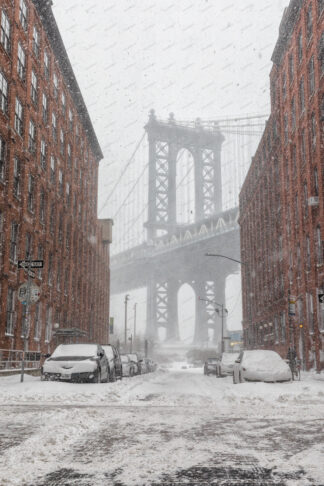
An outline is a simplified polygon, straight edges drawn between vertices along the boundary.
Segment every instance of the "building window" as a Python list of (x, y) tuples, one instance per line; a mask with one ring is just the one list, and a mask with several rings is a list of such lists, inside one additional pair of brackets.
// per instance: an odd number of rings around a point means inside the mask
[(66, 248), (68, 249), (70, 248), (71, 240), (71, 223), (68, 223), (66, 229)]
[(30, 233), (26, 233), (26, 237), (25, 252), (25, 259), (27, 260), (32, 258), (32, 238)]
[(307, 271), (310, 271), (311, 265), (311, 259), (310, 242), (310, 238), (307, 234), (306, 239), (306, 267)]
[(59, 243), (60, 242), (64, 241), (63, 240), (63, 218), (62, 214), (60, 214), (59, 219), (58, 236)]
[(315, 196), (318, 196), (319, 194), (319, 187), (318, 172), (317, 168), (314, 168), (314, 190)]
[(288, 117), (286, 112), (284, 115), (284, 136), (285, 144), (289, 143), (288, 142)]
[(16, 222), (12, 222), (11, 227), (10, 246), (10, 260), (15, 263), (17, 262), (18, 250), (18, 231), (19, 227), (17, 223)]
[(284, 343), (286, 340), (286, 318), (285, 313), (282, 313), (281, 316), (281, 341)]
[(57, 137), (57, 127), (56, 116), (54, 112), (52, 114), (52, 136), (54, 141), (56, 141)]
[[(42, 245), (40, 243), (38, 246), (38, 260), (39, 260), (43, 261), (44, 257), (44, 249)], [(38, 278), (41, 279), (42, 277), (42, 268), (39, 268), (38, 271)]]
[(26, 57), (24, 49), (22, 47), (20, 42), (18, 42), (17, 64), (17, 72), (19, 77), (22, 81), (25, 79), (26, 63)]
[(63, 175), (62, 170), (59, 170), (58, 176), (59, 180), (59, 194), (62, 195), (63, 195)]
[(46, 80), (49, 80), (50, 74), (50, 59), (47, 51), (45, 49), (44, 54), (44, 76)]
[(66, 183), (66, 204), (69, 205), (70, 203), (70, 187), (69, 183)]
[(65, 116), (66, 110), (66, 97), (63, 91), (61, 95), (62, 110), (63, 116)]
[(302, 60), (303, 56), (303, 42), (302, 31), (300, 31), (298, 37), (298, 56), (299, 64)]
[(69, 123), (69, 128), (72, 132), (73, 130), (73, 115), (71, 110), (70, 108), (68, 113)]
[(308, 195), (307, 184), (305, 181), (303, 185), (304, 195), (304, 217), (307, 218), (308, 214)]
[(36, 105), (37, 103), (37, 77), (34, 71), (32, 69), (31, 80), (31, 98), (34, 104)]
[(53, 202), (51, 206), (50, 217), (50, 231), (51, 235), (54, 235), (55, 225), (55, 206)]
[(35, 315), (34, 334), (34, 339), (35, 341), (39, 341), (41, 337), (41, 330), (42, 326), (41, 319), (41, 302), (37, 302), (35, 308)]
[(292, 130), (295, 130), (296, 126), (296, 110), (295, 103), (295, 99), (294, 96), (291, 102), (291, 120)]
[(301, 153), (302, 163), (305, 164), (306, 160), (306, 140), (305, 129), (302, 129), (301, 136)]
[(290, 52), (288, 60), (289, 70), (289, 77), (290, 83), (292, 83), (294, 76), (294, 63), (293, 54), (291, 53)]
[(20, 161), (16, 156), (14, 159), (13, 182), (13, 193), (16, 198), (20, 198), (21, 188), (21, 166)]
[(26, 32), (28, 26), (27, 19), (28, 14), (27, 7), (25, 0), (20, 0), (19, 11), (19, 19), (22, 27)]
[(41, 142), (40, 158), (41, 164), (42, 169), (46, 170), (46, 162), (47, 150), (46, 143), (44, 139), (42, 139)]
[(55, 183), (55, 160), (53, 156), (51, 156), (50, 161), (50, 179), (51, 183)]
[(35, 189), (35, 179), (33, 176), (29, 175), (28, 180), (28, 188), (27, 203), (27, 207), (30, 212), (32, 212), (34, 211), (34, 207)]
[(17, 98), (16, 97), (15, 106), (15, 129), (20, 136), (24, 135), (23, 134), (23, 108), (21, 103), (19, 99)]
[(318, 55), (320, 74), (323, 75), (324, 73), (324, 30), (321, 35), (320, 40), (318, 46)]
[(286, 97), (287, 92), (286, 85), (287, 84), (286, 81), (286, 73), (284, 72), (282, 76), (282, 89), (283, 99), (287, 98)]
[(54, 73), (53, 76), (53, 90), (54, 98), (57, 99), (58, 95), (58, 79), (56, 73)]
[(36, 149), (36, 128), (34, 122), (31, 120), (30, 119), (29, 126), (29, 143), (28, 141), (29, 150), (31, 153), (35, 153)]
[(64, 155), (64, 134), (62, 129), (60, 129), (60, 152), (63, 157)]
[(317, 258), (317, 262), (320, 266), (323, 262), (323, 251), (321, 234), (321, 230), (319, 224), (316, 228), (315, 233), (316, 248)]
[(311, 116), (311, 138), (312, 148), (315, 149), (316, 147), (316, 120), (315, 113), (312, 113)]
[(4, 10), (2, 10), (1, 21), (1, 23), (0, 40), (5, 50), (9, 53), (10, 51), (10, 24), (9, 19)]
[(72, 158), (71, 147), (69, 143), (67, 146), (67, 160), (69, 168), (73, 167), (72, 166)]
[(61, 265), (58, 265), (57, 268), (57, 280), (56, 285), (57, 291), (60, 291), (61, 289)]
[(44, 124), (47, 124), (48, 116), (48, 101), (47, 97), (45, 93), (43, 93), (42, 96), (42, 116)]
[(45, 224), (45, 194), (43, 190), (40, 193), (40, 199), (39, 212), (39, 216), (40, 222), (41, 224)]
[(49, 343), (51, 339), (52, 329), (52, 307), (51, 309), (48, 305), (47, 307), (46, 312), (45, 335), (45, 343)]
[(307, 292), (306, 295), (306, 299), (307, 309), (308, 319), (309, 329), (312, 334), (314, 331), (314, 323), (313, 304), (313, 298), (312, 294)]
[(48, 258), (48, 285), (52, 285), (53, 281), (53, 255), (50, 251)]
[(38, 31), (36, 27), (34, 26), (33, 28), (33, 32), (32, 47), (34, 54), (37, 58), (39, 57), (40, 47), (40, 36)]
[(305, 95), (304, 84), (304, 80), (302, 77), (299, 84), (299, 97), (300, 107), (300, 111), (303, 112), (305, 108)]
[(306, 27), (308, 41), (312, 36), (313, 30), (312, 7), (312, 6), (311, 3), (307, 11), (306, 18)]
[(6, 159), (6, 144), (0, 135), (0, 180), (3, 181), (4, 181), (5, 177)]
[(12, 336), (14, 332), (15, 318), (15, 291), (11, 288), (9, 286), (8, 290), (7, 299), (7, 312), (6, 327), (5, 334), (8, 335)]
[(323, 11), (324, 9), (324, 0), (317, 0), (318, 8), (318, 13), (320, 16)]
[(309, 88), (309, 92), (311, 96), (314, 93), (315, 89), (315, 81), (314, 62), (314, 56), (312, 56), (309, 62), (308, 66), (308, 70)]
[(301, 253), (300, 246), (298, 243), (297, 248), (297, 277), (300, 278), (301, 274)]
[(0, 109), (5, 113), (7, 112), (8, 104), (8, 84), (6, 79), (0, 71)]
[(68, 266), (65, 270), (64, 283), (64, 294), (67, 295), (68, 295), (69, 281), (69, 270)]

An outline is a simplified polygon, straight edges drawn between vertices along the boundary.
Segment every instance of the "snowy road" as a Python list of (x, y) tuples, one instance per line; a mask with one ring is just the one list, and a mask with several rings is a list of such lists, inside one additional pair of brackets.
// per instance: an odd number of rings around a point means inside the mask
[(302, 382), (283, 384), (248, 383), (233, 385), (230, 378), (219, 379), (203, 376), (201, 369), (179, 369), (175, 368), (108, 384), (77, 384), (40, 382), (39, 378), (27, 377), (26, 383), (20, 384), (18, 377), (0, 378), (0, 486), (42, 486), (179, 485), (255, 485), (324, 486), (324, 377), (307, 374)]

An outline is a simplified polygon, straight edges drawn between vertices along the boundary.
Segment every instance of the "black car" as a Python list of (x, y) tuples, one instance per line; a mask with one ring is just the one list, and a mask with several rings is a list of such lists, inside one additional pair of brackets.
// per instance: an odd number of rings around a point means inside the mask
[(107, 345), (102, 345), (103, 350), (104, 350), (108, 360), (109, 366), (109, 381), (115, 382), (118, 379), (122, 379), (123, 375), (122, 370), (122, 364), (120, 354), (118, 350), (115, 346), (109, 344)]

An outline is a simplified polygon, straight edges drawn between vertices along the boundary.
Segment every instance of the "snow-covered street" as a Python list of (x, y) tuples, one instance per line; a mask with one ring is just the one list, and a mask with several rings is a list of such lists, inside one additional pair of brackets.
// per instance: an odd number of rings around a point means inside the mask
[(269, 384), (263, 383), (245, 383), (233, 386), (231, 377), (219, 379), (204, 376), (201, 368), (182, 369), (180, 365), (169, 369), (163, 368), (154, 373), (107, 384), (75, 384), (52, 382), (41, 382), (39, 378), (27, 376), (25, 383), (19, 384), (19, 376), (0, 378), (0, 485), (48, 486), (65, 485), (164, 485), (181, 484), (210, 485), (324, 485), (324, 376), (309, 373), (303, 375), (301, 382)]

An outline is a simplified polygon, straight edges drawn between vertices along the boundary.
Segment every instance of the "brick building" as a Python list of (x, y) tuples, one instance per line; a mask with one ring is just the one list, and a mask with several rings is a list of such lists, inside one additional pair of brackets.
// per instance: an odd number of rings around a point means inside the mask
[[(270, 76), (271, 94), (271, 113), (263, 135), (240, 194), (241, 258), (244, 263), (242, 274), (243, 300), (243, 325), (245, 346), (249, 348), (259, 348), (274, 349), (285, 357), (290, 342), (294, 344), (299, 355), (307, 368), (315, 365), (319, 370), (324, 364), (324, 311), (319, 302), (319, 294), (324, 293), (323, 241), (324, 229), (324, 129), (324, 0), (291, 0), (284, 14), (279, 31), (279, 37), (272, 56), (273, 66)], [(296, 304), (288, 309), (288, 301)]]
[[(77, 328), (85, 333), (87, 341), (107, 342), (109, 306), (109, 244), (111, 240), (111, 220), (97, 220), (97, 187), (98, 167), (102, 153), (55, 21), (51, 8), (51, 1), (39, 0), (0, 0), (0, 349), (23, 349), (22, 336), (26, 321), (29, 331), (28, 350), (46, 351), (53, 347), (52, 330), (54, 323), (61, 328)], [(17, 260), (29, 258), (44, 261), (44, 268), (37, 270), (34, 281), (41, 289), (40, 302), (32, 305), (25, 319), (26, 307), (17, 300), (17, 288), (27, 280), (26, 271), (17, 269)]]

